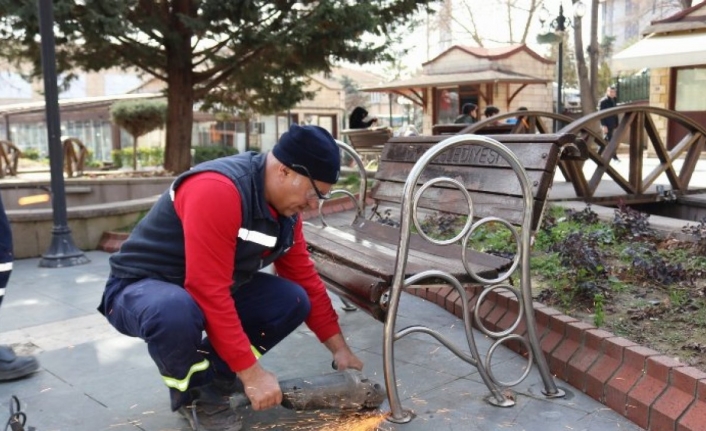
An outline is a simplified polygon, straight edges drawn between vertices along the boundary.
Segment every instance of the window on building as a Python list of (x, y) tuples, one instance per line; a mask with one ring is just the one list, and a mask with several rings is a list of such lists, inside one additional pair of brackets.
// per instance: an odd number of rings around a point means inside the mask
[(676, 76), (675, 107), (675, 111), (706, 111), (706, 98), (703, 97), (704, 91), (706, 91), (706, 66), (700, 68), (678, 69)]
[(383, 102), (384, 100), (384, 93), (374, 92), (375, 93), (370, 93), (369, 98), (370, 103), (373, 104), (378, 104)]
[(435, 94), (436, 116), (436, 123), (441, 124), (448, 124), (453, 123), (456, 118), (459, 114), (459, 96), (457, 88), (447, 88), (443, 89), (437, 89)]

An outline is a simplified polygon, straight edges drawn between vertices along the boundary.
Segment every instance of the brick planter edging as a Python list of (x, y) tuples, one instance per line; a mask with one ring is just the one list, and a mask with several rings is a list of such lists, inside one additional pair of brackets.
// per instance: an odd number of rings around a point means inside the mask
[[(706, 431), (706, 373), (677, 361), (665, 355), (568, 316), (550, 307), (534, 302), (535, 315), (541, 347), (547, 358), (551, 372), (557, 377), (621, 414), (643, 428), (652, 431)], [(494, 290), (489, 292), (479, 312), (484, 325), (492, 330), (509, 327), (517, 316), (519, 305), (515, 296), (508, 292)], [(447, 287), (409, 288), (410, 293), (434, 303), (462, 319), (459, 293)], [(474, 305), (480, 290), (469, 286), (469, 304)], [(519, 343), (505, 343), (508, 347), (519, 353), (521, 348)], [(524, 335), (527, 331), (521, 323), (515, 332)]]

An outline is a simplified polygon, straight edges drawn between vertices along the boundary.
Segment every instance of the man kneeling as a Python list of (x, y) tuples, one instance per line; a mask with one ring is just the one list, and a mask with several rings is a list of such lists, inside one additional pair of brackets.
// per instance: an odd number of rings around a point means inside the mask
[[(338, 369), (362, 369), (363, 363), (350, 349), (344, 339), (329, 297), (307, 251), (299, 213), (308, 207), (311, 199), (327, 199), (332, 185), (338, 181), (340, 166), (339, 150), (332, 136), (321, 127), (293, 125), (281, 138), (271, 152), (264, 154), (249, 152), (203, 163), (179, 176), (135, 228), (118, 253), (110, 257), (111, 271), (99, 309), (119, 332), (146, 340), (150, 354), (170, 392), (172, 410), (183, 413), (195, 428), (191, 408), (195, 409), (202, 430), (239, 430), (241, 425), (235, 413), (228, 407), (227, 395), (236, 390), (244, 391), (255, 410), (268, 409), (281, 403), (282, 395), (276, 376), (259, 365), (257, 360), (304, 322), (330, 351)], [(276, 276), (258, 271), (271, 263), (275, 264)]]

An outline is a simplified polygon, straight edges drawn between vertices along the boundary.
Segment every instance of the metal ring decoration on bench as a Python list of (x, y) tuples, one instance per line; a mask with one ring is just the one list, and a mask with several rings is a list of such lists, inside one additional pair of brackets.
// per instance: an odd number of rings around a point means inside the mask
[[(521, 252), (521, 240), (520, 235), (514, 226), (505, 220), (497, 217), (486, 217), (476, 222), (464, 238), (462, 245), (462, 258), (464, 267), (470, 276), (477, 281), (486, 284), (493, 284), (501, 282), (509, 278), (516, 269), (520, 262)], [(496, 279), (490, 279), (479, 276), (470, 267), (466, 258), (468, 242), (476, 229), (485, 224), (492, 222), (498, 222), (508, 228), (512, 234), (516, 244), (516, 253), (511, 266), (507, 271), (501, 274)]]
[[(516, 289), (508, 284), (497, 284), (483, 289), (476, 302), (473, 312), (474, 321), (481, 332), (493, 338), (499, 338), (507, 335), (513, 332), (518, 326), (524, 316), (524, 308), (522, 305), (522, 300), (521, 293)], [(497, 289), (504, 289), (510, 291), (515, 295), (518, 301), (518, 315), (514, 323), (508, 328), (502, 331), (497, 332), (487, 329), (483, 324), (479, 314), (480, 307), (483, 301), (490, 292)]]
[[(365, 205), (367, 194), (367, 176), (363, 162), (355, 150), (348, 144), (342, 141), (335, 139), (335, 141), (341, 151), (342, 150), (354, 159), (358, 168), (360, 179), (360, 184), (359, 195), (356, 202), (356, 198), (354, 194), (346, 190), (341, 189), (333, 190), (330, 195), (343, 194), (349, 197), (356, 203), (356, 211), (358, 216), (364, 216)], [(319, 212), (319, 217), (323, 226), (327, 226), (322, 209), (326, 201), (322, 200), (319, 200), (318, 210)]]
[[(473, 213), (473, 205), (471, 196), (467, 189), (457, 180), (447, 177), (438, 177), (424, 183), (416, 193), (413, 200), (412, 207), (412, 220), (419, 235), (431, 243), (439, 245), (447, 245), (452, 244), (458, 241), (472, 229)], [(424, 192), (430, 187), (439, 183), (447, 183), (453, 185), (461, 191), (467, 200), (469, 212), (466, 222), (461, 232), (452, 238), (445, 240), (437, 240), (428, 236), (423, 230), (418, 219), (418, 204)]]
[[(355, 202), (356, 198), (354, 194), (347, 190), (343, 189), (338, 189), (330, 191), (330, 195), (332, 198), (336, 195), (341, 194), (347, 196)], [(318, 203), (319, 218), (321, 222), (324, 227), (328, 227), (328, 224), (325, 219), (322, 209), (324, 205), (327, 201), (320, 199)]]
[[(531, 347), (525, 337), (517, 334), (511, 334), (499, 339), (495, 341), (489, 349), (485, 361), (485, 367), (490, 378), (496, 385), (503, 387), (512, 387), (517, 385), (526, 379), (531, 371), (534, 357)], [(503, 343), (510, 340), (517, 340), (523, 344), (528, 353), (527, 358), (528, 363), (522, 375), (516, 380), (508, 382), (503, 382), (496, 379), (492, 371), (491, 363), (492, 359), (492, 356), (497, 348)]]

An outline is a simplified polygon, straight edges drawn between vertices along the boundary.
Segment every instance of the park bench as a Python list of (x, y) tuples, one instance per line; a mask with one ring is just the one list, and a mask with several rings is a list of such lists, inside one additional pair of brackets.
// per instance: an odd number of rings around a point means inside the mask
[(62, 141), (64, 157), (64, 170), (68, 178), (75, 176), (73, 175), (79, 176), (83, 175), (86, 160), (88, 156), (88, 150), (85, 146), (78, 138), (66, 138)]
[(385, 143), (389, 140), (392, 135), (391, 130), (385, 127), (377, 127), (379, 128), (357, 129), (350, 129), (342, 130), (341, 134), (346, 138), (348, 142), (358, 154), (364, 156), (371, 155), (377, 158), (380, 154)]
[(2, 178), (6, 175), (13, 176), (17, 175), (18, 162), (21, 152), (15, 145), (8, 141), (4, 140), (0, 140), (0, 178)]
[[(393, 421), (408, 421), (408, 414), (402, 410), (396, 386), (393, 343), (412, 332), (422, 332), (432, 336), (465, 361), (476, 367), (491, 394), (486, 400), (494, 405), (511, 406), (515, 401), (500, 388), (518, 384), (527, 376), (533, 360), (537, 365), (548, 396), (562, 396), (550, 374), (537, 337), (533, 313), (521, 311), (533, 308), (529, 275), (529, 251), (533, 236), (539, 227), (557, 166), (564, 153), (578, 158), (583, 142), (572, 135), (508, 135), (488, 136), (472, 135), (403, 137), (390, 138), (384, 146), (371, 195), (376, 205), (390, 205), (399, 209), (398, 226), (392, 226), (386, 218), (379, 222), (366, 218), (365, 171), (360, 170), (362, 191), (357, 197), (346, 191), (333, 191), (357, 199), (356, 217), (351, 225), (330, 227), (322, 216), (322, 226), (305, 223), (305, 236), (316, 267), (328, 289), (341, 297), (347, 305), (354, 304), (384, 323), (383, 352), (385, 378)], [(459, 297), (469, 345), (461, 350), (436, 331), (420, 325), (396, 331), (395, 324), (401, 291), (418, 289), (441, 283), (451, 287)], [(516, 322), (504, 330), (493, 331), (483, 326), (478, 316), (480, 305), (489, 291), (506, 289), (516, 295), (520, 308)], [(524, 345), (529, 363), (527, 370), (517, 381), (507, 383), (496, 380), (491, 371), (491, 357), (498, 343), (519, 342)], [(515, 257), (496, 255), (473, 249), (471, 234), (493, 223), (509, 230)], [(424, 230), (420, 214), (431, 209), (464, 216), (466, 224), (453, 238), (431, 238)], [(485, 334), (497, 340), (483, 362), (473, 339), (472, 322)], [(354, 157), (361, 168), (362, 163), (351, 147), (339, 141), (339, 146)], [(481, 292), (474, 304), (469, 304), (468, 290)], [(519, 288), (513, 287), (511, 278), (519, 267)], [(511, 333), (522, 323), (527, 336)]]

